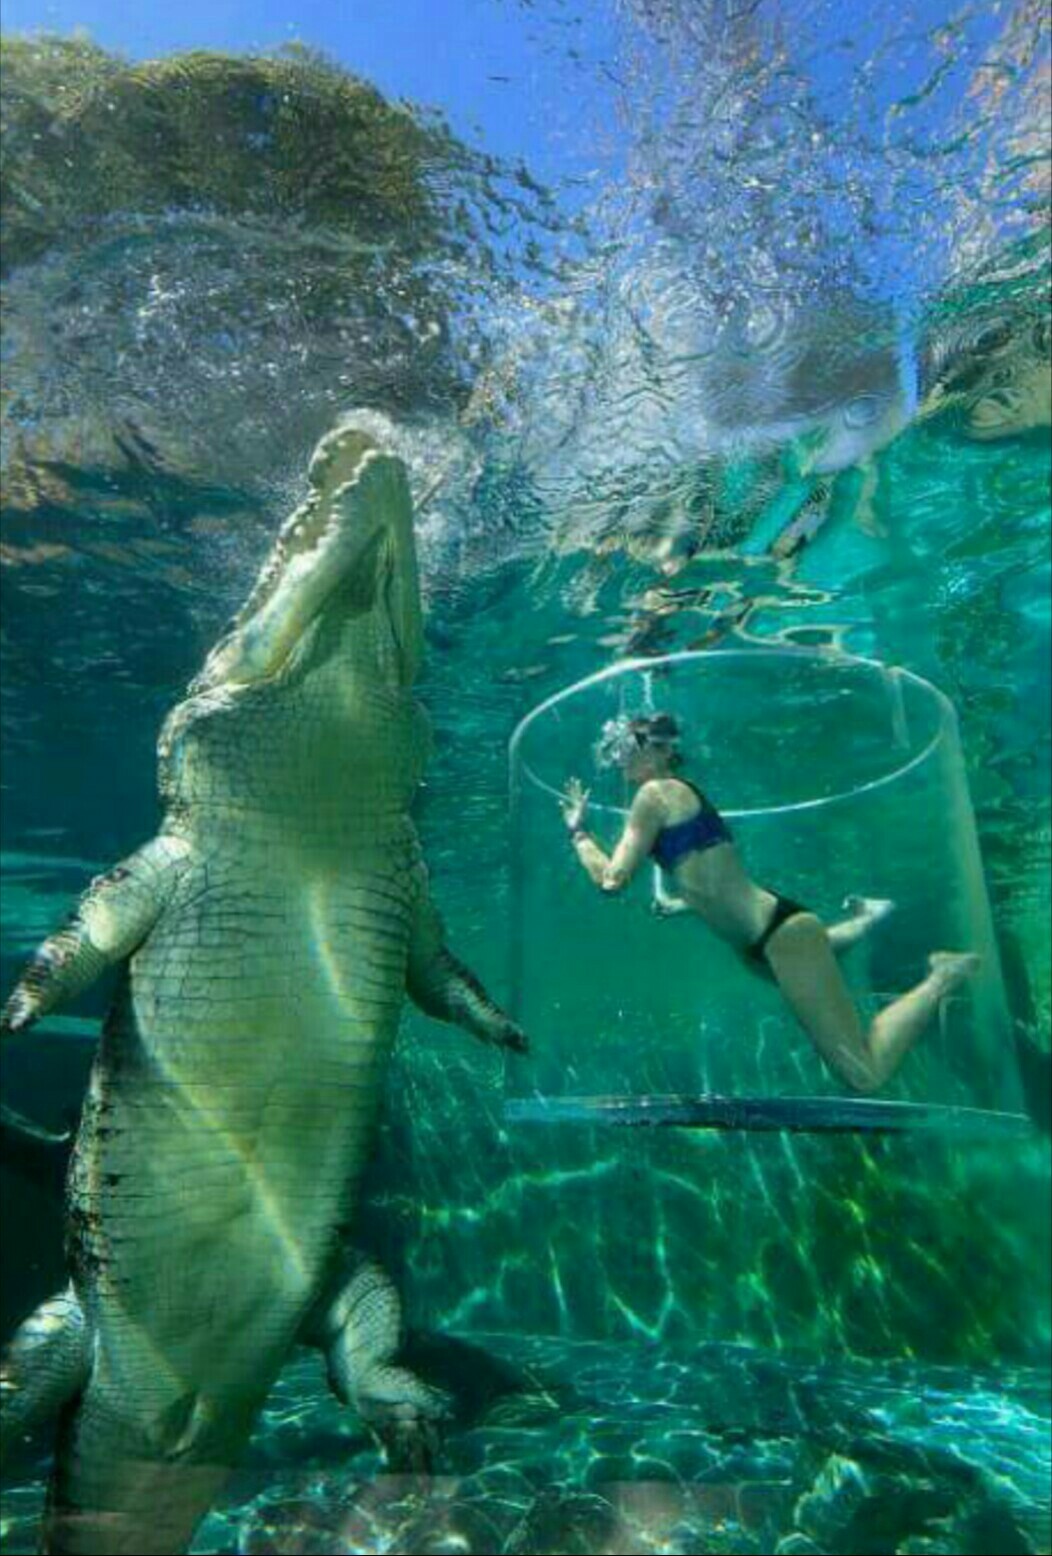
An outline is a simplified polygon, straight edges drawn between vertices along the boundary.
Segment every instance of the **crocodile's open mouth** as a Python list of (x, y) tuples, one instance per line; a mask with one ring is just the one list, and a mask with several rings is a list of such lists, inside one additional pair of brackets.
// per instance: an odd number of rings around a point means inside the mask
[(381, 557), (387, 562), (386, 587), (372, 596), (374, 606), (386, 612), (401, 664), (401, 680), (407, 685), (414, 677), (419, 656), (419, 597), (412, 529), (412, 505), (404, 465), (357, 428), (348, 428), (329, 433), (316, 450), (310, 468), (311, 494), (285, 525), (253, 591), (225, 637), (212, 652), (193, 688), (195, 692), (260, 683), (278, 676), (330, 600), (356, 578), (369, 585), (378, 582)]

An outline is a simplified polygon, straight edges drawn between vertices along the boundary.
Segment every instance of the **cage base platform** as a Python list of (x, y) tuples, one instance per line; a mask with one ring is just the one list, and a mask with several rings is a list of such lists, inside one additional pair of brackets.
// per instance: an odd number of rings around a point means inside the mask
[(937, 1104), (850, 1097), (739, 1097), (704, 1095), (538, 1097), (506, 1100), (503, 1118), (508, 1124), (547, 1125), (580, 1124), (634, 1128), (680, 1128), (725, 1131), (837, 1134), (882, 1134), (931, 1133), (980, 1138), (1027, 1135), (1034, 1131), (1030, 1120), (1023, 1114)]

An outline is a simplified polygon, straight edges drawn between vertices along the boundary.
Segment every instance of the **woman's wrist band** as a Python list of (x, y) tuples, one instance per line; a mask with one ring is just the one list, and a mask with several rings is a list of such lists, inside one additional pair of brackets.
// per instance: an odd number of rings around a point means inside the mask
[(570, 829), (570, 835), (571, 841), (575, 843), (584, 837), (588, 836), (587, 830), (581, 825), (577, 824)]

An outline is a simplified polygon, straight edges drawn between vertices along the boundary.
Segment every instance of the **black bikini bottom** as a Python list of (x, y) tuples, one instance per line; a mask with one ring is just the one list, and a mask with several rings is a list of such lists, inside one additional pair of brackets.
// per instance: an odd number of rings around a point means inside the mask
[(775, 892), (775, 905), (767, 925), (757, 940), (747, 947), (742, 953), (746, 959), (766, 967), (767, 960), (766, 949), (772, 937), (782, 925), (790, 919), (801, 914), (810, 913), (809, 909), (792, 899)]

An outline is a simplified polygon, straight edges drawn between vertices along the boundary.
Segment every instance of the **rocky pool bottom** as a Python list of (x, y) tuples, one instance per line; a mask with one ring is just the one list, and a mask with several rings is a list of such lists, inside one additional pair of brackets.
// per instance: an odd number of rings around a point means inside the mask
[[(414, 1363), (454, 1392), (458, 1410), (432, 1477), (388, 1476), (352, 1416), (329, 1395), (317, 1359), (302, 1354), (287, 1368), (269, 1401), (245, 1464), (230, 1481), (224, 1500), (201, 1527), (193, 1548), (197, 1553), (516, 1553), (604, 1553), (841, 1553), (969, 1553), (1049, 1552), (1051, 1535), (1052, 1395), (1049, 1375), (1030, 1370), (980, 1372), (906, 1362), (817, 1364), (743, 1347), (708, 1345), (679, 1353), (647, 1346), (611, 1346), (503, 1334), (416, 1341)], [(27, 1476), (2, 1499), (2, 1544), (9, 1556), (34, 1550), (43, 1497), (42, 1479)]]

